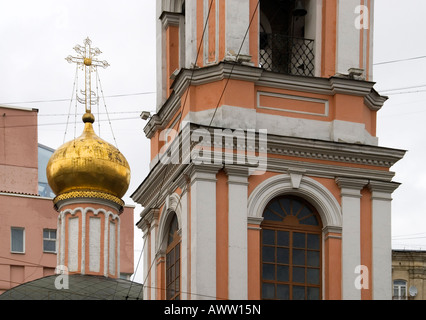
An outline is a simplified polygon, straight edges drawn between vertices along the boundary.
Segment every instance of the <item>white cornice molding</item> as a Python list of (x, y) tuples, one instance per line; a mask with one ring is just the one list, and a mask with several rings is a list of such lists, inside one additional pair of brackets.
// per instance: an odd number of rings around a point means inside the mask
[(163, 11), (159, 18), (161, 21), (164, 28), (166, 28), (169, 26), (179, 26), (181, 18), (183, 15), (180, 13)]
[(340, 189), (347, 189), (360, 191), (370, 182), (366, 179), (358, 179), (343, 177), (337, 177), (335, 180)]
[(156, 130), (161, 130), (171, 119), (177, 112), (181, 105), (181, 97), (190, 85), (196, 86), (226, 79), (233, 79), (253, 82), (255, 85), (302, 92), (329, 95), (342, 94), (363, 96), (366, 106), (375, 111), (379, 110), (385, 102), (387, 98), (379, 95), (373, 88), (375, 82), (364, 81), (337, 77), (325, 78), (288, 75), (271, 72), (260, 68), (245, 65), (226, 62), (222, 62), (217, 64), (203, 68), (191, 69), (181, 69), (172, 86), (173, 91), (167, 100), (161, 107), (156, 116), (151, 118), (144, 129), (146, 135), (149, 139)]

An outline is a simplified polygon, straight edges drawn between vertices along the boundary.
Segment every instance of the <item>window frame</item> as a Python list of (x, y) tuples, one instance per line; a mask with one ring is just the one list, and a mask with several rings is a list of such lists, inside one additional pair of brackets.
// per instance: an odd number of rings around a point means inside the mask
[[(318, 222), (317, 226), (297, 224), (294, 219), (287, 220), (288, 224), (282, 221), (263, 220), (261, 224), (260, 247), (260, 299), (271, 300), (269, 299), (263, 298), (262, 288), (264, 283), (270, 283), (276, 285), (288, 285), (289, 294), (289, 298), (291, 301), (293, 297), (292, 290), (293, 286), (305, 286), (305, 299), (309, 298), (307, 288), (310, 287), (319, 288), (319, 300), (322, 300), (323, 292), (323, 264), (322, 257), (323, 253), (322, 238), (322, 224), (320, 216), (317, 210), (308, 202), (303, 198), (291, 195), (280, 195), (270, 200), (263, 211), (263, 215), (269, 205), (278, 199), (291, 199), (302, 203), (310, 209), (316, 217)], [(263, 264), (265, 263), (263, 259), (263, 249), (264, 245), (263, 240), (263, 236), (264, 230), (273, 230), (275, 234), (279, 231), (288, 232), (289, 242), (287, 247), (289, 252), (288, 271), (288, 281), (279, 281), (276, 277), (275, 280), (263, 279)], [(314, 234), (319, 236), (319, 250), (309, 249), (307, 243), (305, 242), (305, 258), (305, 265), (303, 266), (305, 269), (305, 280), (304, 284), (293, 281), (292, 276), (292, 270), (293, 266), (298, 266), (293, 263), (293, 250), (295, 249), (293, 242), (293, 233), (305, 233), (305, 241), (307, 240), (307, 234)], [(319, 266), (314, 268), (319, 270), (319, 284), (309, 284), (307, 280), (307, 271), (309, 267), (307, 260), (307, 251), (315, 251), (319, 252)], [(276, 259), (274, 263), (276, 269), (280, 264)], [(274, 248), (276, 249), (281, 247), (275, 243)], [(275, 299), (277, 298), (277, 293), (275, 290)], [(275, 250), (275, 255), (277, 255), (277, 250)], [(303, 248), (295, 248), (299, 249)]]
[[(401, 279), (397, 279), (393, 280), (393, 300), (408, 300), (408, 281)], [(404, 293), (406, 295), (402, 296), (401, 293), (401, 289), (405, 288)], [(398, 291), (398, 295), (395, 296), (394, 293), (396, 288)], [(399, 282), (401, 283), (396, 283)]]
[[(16, 254), (25, 254), (25, 228), (23, 227), (13, 227), (13, 225), (10, 229), (10, 252)], [(22, 231), (22, 251), (19, 251), (13, 250), (13, 230), (18, 230)]]
[[(42, 244), (43, 248), (43, 252), (46, 253), (57, 253), (57, 229), (43, 228), (43, 233), (42, 238), (43, 242)], [(55, 245), (55, 249), (53, 251), (47, 250), (46, 251), (45, 245), (45, 241), (55, 242), (54, 243)], [(53, 231), (55, 232), (55, 238), (50, 238), (50, 232)], [(45, 238), (44, 233), (45, 231), (49, 232), (49, 238)]]
[[(173, 234), (171, 235), (172, 237), (171, 241), (167, 240), (167, 245), (165, 257), (165, 284), (166, 300), (180, 300), (181, 296), (181, 244), (181, 238), (178, 225), (177, 216), (175, 212), (173, 217), (170, 221), (168, 228), (167, 237), (169, 237), (171, 229), (173, 226), (174, 218), (176, 223), (176, 228)], [(174, 294), (169, 297), (169, 285), (174, 285), (176, 289), (176, 281), (178, 281), (178, 290), (174, 290)], [(175, 267), (175, 274), (172, 280), (169, 283), (169, 269)], [(173, 251), (173, 263), (169, 266), (169, 257)], [(180, 251), (179, 252), (179, 256), (176, 260), (176, 250)], [(176, 265), (178, 269), (178, 274), (176, 277)]]

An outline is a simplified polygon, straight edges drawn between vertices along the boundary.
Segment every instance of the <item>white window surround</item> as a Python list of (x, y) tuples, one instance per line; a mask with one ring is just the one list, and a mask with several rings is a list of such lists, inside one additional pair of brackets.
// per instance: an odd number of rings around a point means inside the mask
[[(43, 252), (48, 253), (57, 253), (57, 250), (56, 245), (57, 241), (56, 234), (57, 230), (55, 229), (44, 228), (43, 231)], [(45, 244), (47, 243), (45, 242), (52, 242), (55, 244), (55, 248), (54, 250), (50, 250), (46, 248)], [(51, 235), (52, 232), (55, 232), (55, 236), (54, 239)], [(44, 232), (48, 232), (48, 236), (46, 238)]]
[(267, 204), (276, 196), (290, 194), (299, 196), (305, 199), (315, 207), (320, 215), (324, 229), (332, 227), (340, 228), (342, 224), (341, 208), (338, 202), (328, 189), (318, 182), (311, 178), (304, 176), (300, 178), (300, 183), (297, 178), (297, 185), (293, 185), (295, 179), (289, 174), (282, 174), (270, 178), (264, 181), (257, 186), (250, 195), (248, 202), (248, 218), (262, 218), (263, 212)]
[[(25, 228), (23, 227), (11, 227), (10, 242), (10, 249), (11, 253), (25, 254)], [(18, 231), (22, 231), (22, 251), (14, 250), (13, 249), (14, 245), (13, 244), (13, 235), (12, 235), (14, 230)]]

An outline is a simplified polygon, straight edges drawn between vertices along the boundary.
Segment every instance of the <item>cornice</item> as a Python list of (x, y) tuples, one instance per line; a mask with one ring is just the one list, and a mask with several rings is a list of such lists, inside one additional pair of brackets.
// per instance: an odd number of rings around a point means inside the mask
[(268, 135), (267, 146), (267, 150), (268, 154), (285, 155), (310, 159), (323, 160), (348, 163), (362, 165), (366, 165), (390, 168), (404, 156), (406, 152), (405, 150), (387, 148), (375, 146), (358, 144), (351, 144), (339, 142), (316, 140), (292, 137), (287, 137)]
[(260, 68), (237, 63), (227, 62), (221, 62), (217, 64), (201, 68), (189, 69), (181, 69), (175, 79), (171, 88), (172, 92), (169, 97), (159, 110), (157, 115), (151, 117), (144, 129), (146, 136), (150, 138), (156, 130), (161, 130), (176, 114), (181, 106), (181, 97), (190, 85), (196, 86), (226, 79), (240, 80), (253, 82), (255, 85), (295, 91), (328, 95), (343, 94), (359, 96), (363, 96), (366, 106), (374, 111), (379, 110), (387, 99), (387, 97), (380, 96), (373, 88), (374, 82), (337, 77), (325, 78), (301, 76), (288, 75), (271, 72)]
[(163, 27), (166, 27), (170, 25), (179, 26), (180, 20), (180, 19), (183, 15), (180, 13), (173, 12), (163, 11), (159, 18), (159, 20), (161, 20)]

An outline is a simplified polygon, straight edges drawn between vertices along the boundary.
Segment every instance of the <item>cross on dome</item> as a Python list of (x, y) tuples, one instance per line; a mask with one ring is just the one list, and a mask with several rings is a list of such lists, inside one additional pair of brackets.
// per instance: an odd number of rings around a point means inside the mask
[(84, 46), (77, 45), (73, 48), (79, 56), (75, 57), (70, 55), (66, 59), (70, 63), (75, 63), (83, 69), (84, 67), (85, 75), (85, 89), (83, 93), (84, 95), (84, 99), (77, 97), (78, 102), (85, 104), (86, 113), (91, 113), (91, 105), (96, 103), (91, 98), (97, 98), (96, 93), (91, 90), (91, 72), (95, 70), (99, 66), (105, 68), (109, 66), (109, 63), (106, 61), (100, 61), (93, 58), (97, 56), (102, 53), (98, 48), (91, 48), (91, 40), (87, 37), (84, 41)]

